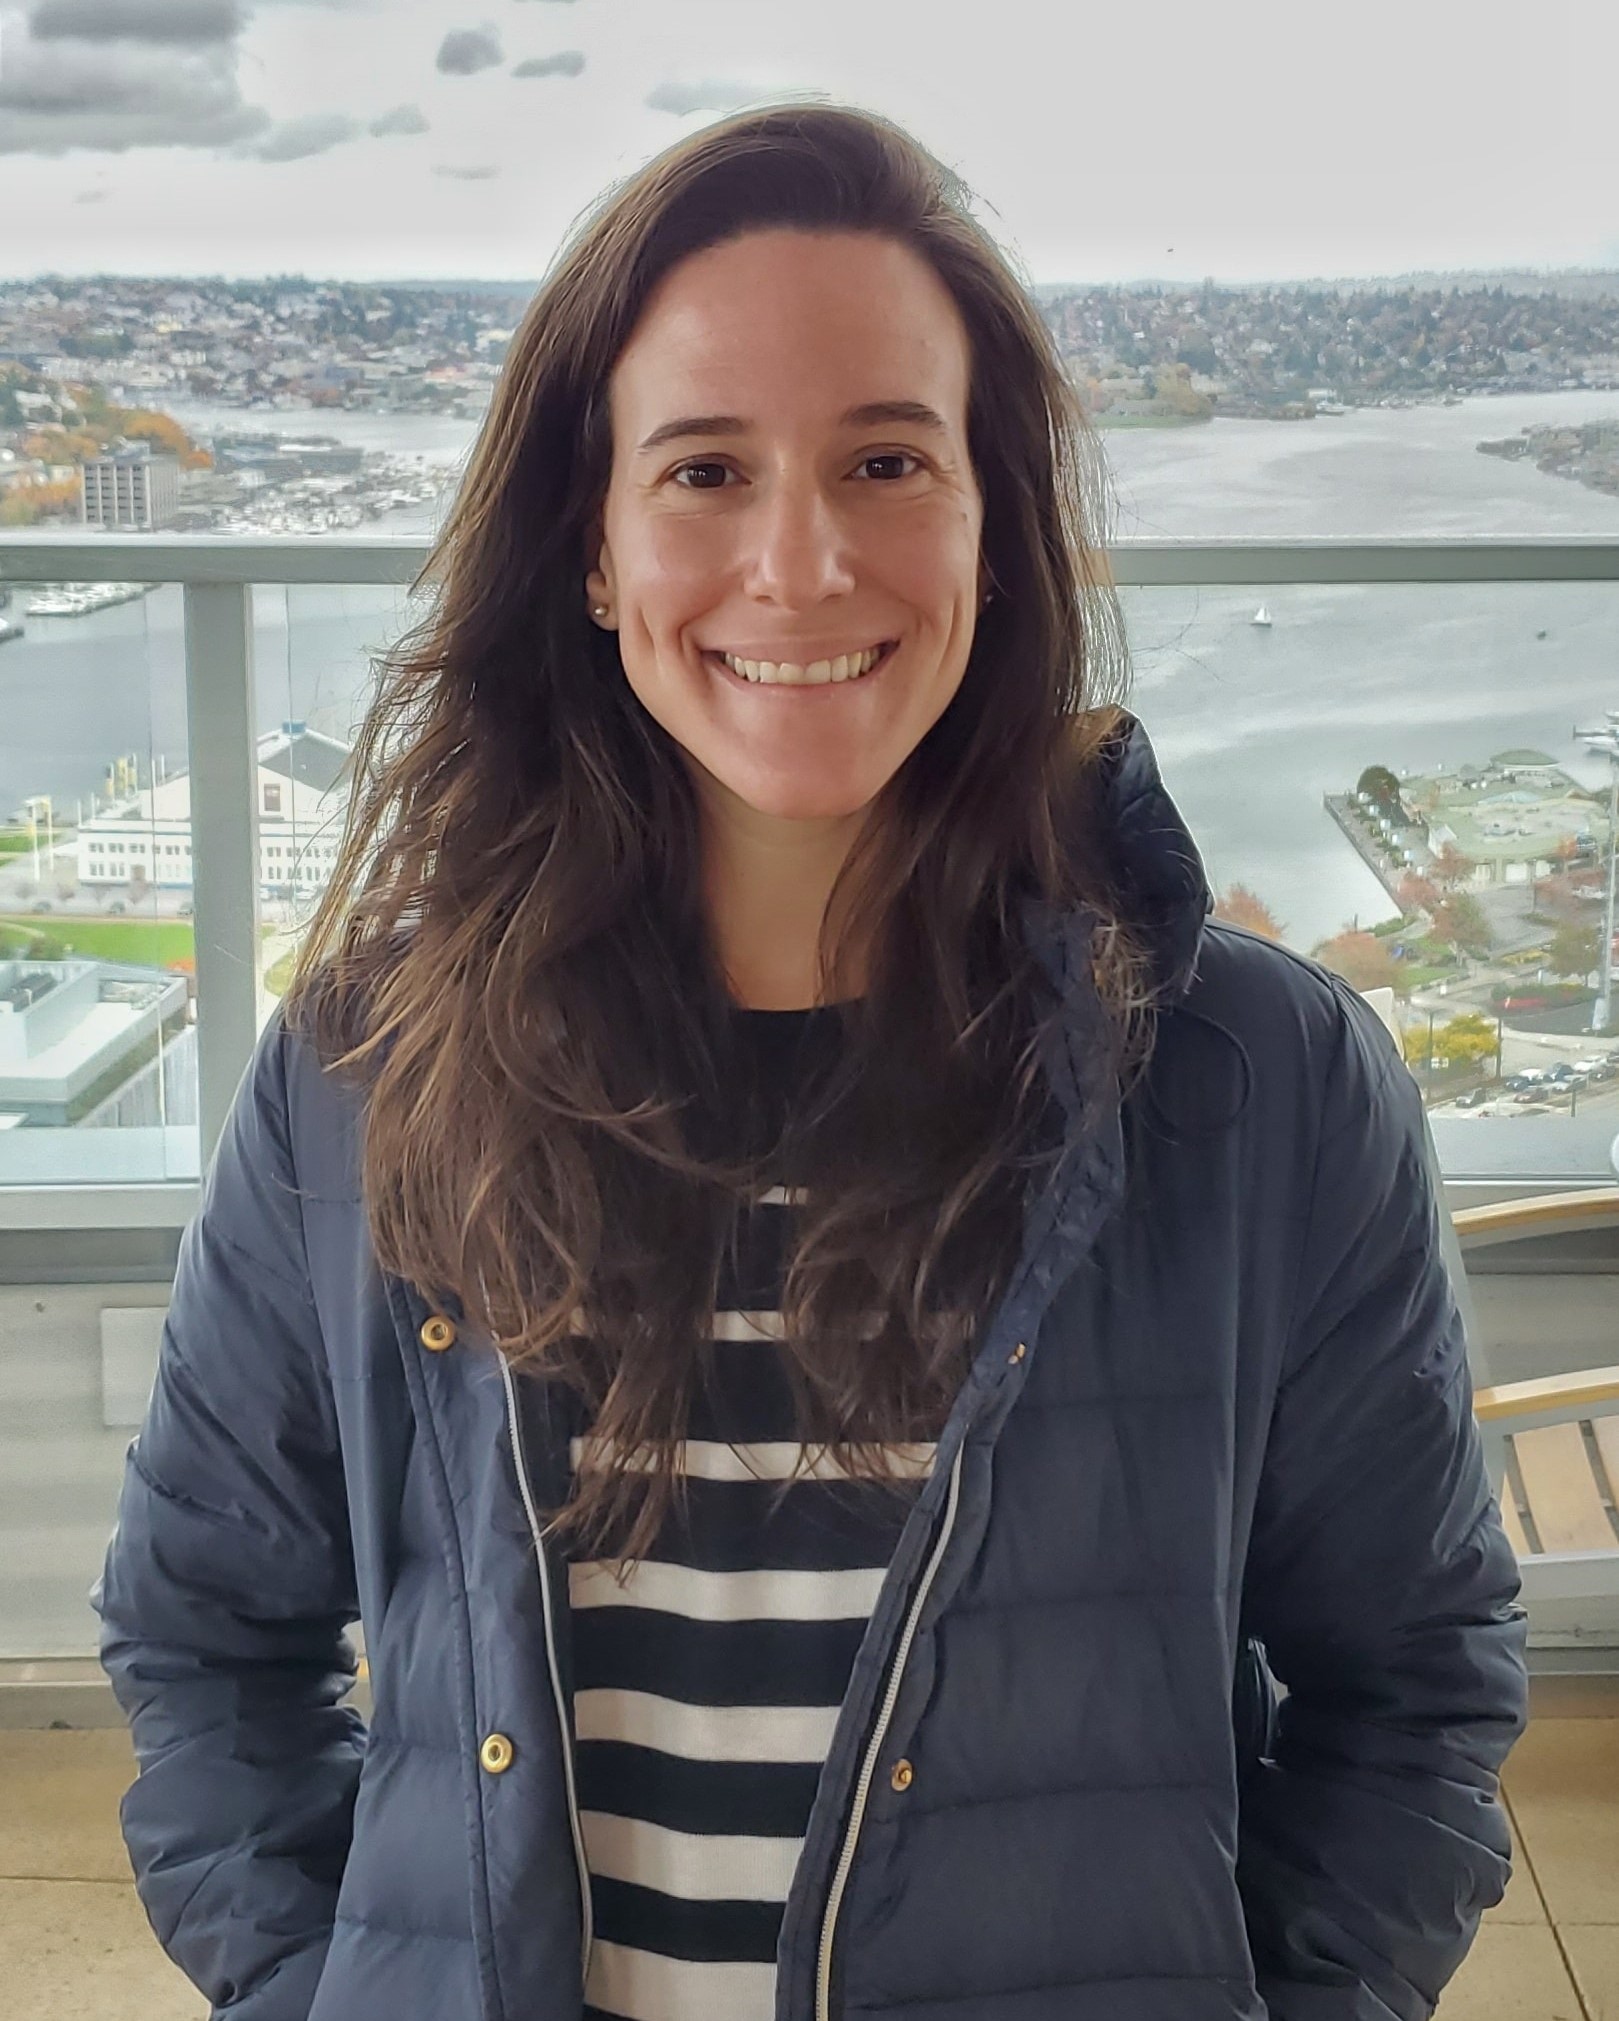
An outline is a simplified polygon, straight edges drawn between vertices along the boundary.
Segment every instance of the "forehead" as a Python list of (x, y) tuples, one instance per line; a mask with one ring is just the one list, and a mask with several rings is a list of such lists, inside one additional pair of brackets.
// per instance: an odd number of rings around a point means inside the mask
[(659, 283), (615, 366), (610, 389), (615, 433), (636, 438), (678, 412), (729, 412), (762, 426), (777, 418), (828, 418), (869, 400), (915, 399), (935, 407), (952, 426), (965, 427), (971, 352), (965, 326), (949, 291), (925, 259), (898, 241), (873, 234), (769, 230), (707, 248), (678, 263)]

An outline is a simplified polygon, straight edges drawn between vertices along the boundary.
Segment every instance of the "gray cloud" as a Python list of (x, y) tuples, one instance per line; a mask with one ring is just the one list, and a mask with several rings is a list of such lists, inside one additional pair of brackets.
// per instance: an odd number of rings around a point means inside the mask
[(766, 95), (759, 87), (728, 81), (708, 79), (689, 84), (668, 82), (659, 85), (646, 95), (644, 102), (649, 108), (682, 115), (702, 111), (727, 112), (755, 102)]
[(39, 0), (28, 22), (30, 38), (39, 42), (68, 39), (94, 41), (130, 40), (167, 45), (205, 45), (233, 41), (248, 18), (239, 0)]
[(277, 123), (252, 144), (238, 149), (237, 153), (266, 162), (286, 162), (302, 159), (328, 151), (333, 147), (359, 137), (362, 131), (360, 123), (349, 115), (338, 113), (312, 113)]
[(78, 192), (73, 199), (76, 204), (86, 204), (99, 202), (105, 200), (108, 194), (106, 189), (92, 189)]
[(227, 147), (261, 135), (272, 123), (267, 112), (243, 102), (236, 76), (237, 49), (226, 42), (184, 49), (121, 39), (106, 45), (68, 36), (41, 41), (8, 33), (0, 79), (0, 154), (31, 152), (53, 156), (77, 148), (116, 154), (138, 146)]
[(478, 181), (494, 178), (500, 174), (498, 165), (456, 166), (439, 164), (434, 166), (433, 174), (457, 180)]
[(582, 51), (566, 50), (552, 55), (528, 59), (514, 66), (510, 73), (514, 77), (524, 78), (557, 75), (576, 77), (584, 71), (586, 59)]
[(371, 121), (368, 130), (372, 136), (381, 136), (398, 134), (413, 135), (429, 131), (429, 123), (417, 105), (403, 104), (389, 110)]
[(482, 28), (467, 30), (452, 30), (444, 36), (436, 58), (436, 67), (440, 73), (460, 75), (472, 74), (502, 62), (502, 51), (498, 35), (493, 30)]

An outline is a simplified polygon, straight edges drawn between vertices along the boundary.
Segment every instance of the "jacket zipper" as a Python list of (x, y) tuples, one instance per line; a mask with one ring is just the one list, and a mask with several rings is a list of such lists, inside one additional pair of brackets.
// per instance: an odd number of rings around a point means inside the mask
[(815, 2021), (831, 2021), (832, 1958), (835, 1926), (852, 1866), (874, 1775), (900, 1691), (905, 1667), (924, 1607), (954, 1527), (966, 1440), (964, 1436), (953, 1460), (942, 1527), (909, 1610), (856, 1783), (851, 1814), (830, 1888), (821, 1928), (817, 1965), (815, 2004)]
[(539, 1571), (548, 1669), (559, 1726), (569, 1818), (577, 1868), (581, 1908), (581, 1983), (587, 1982), (593, 1944), (593, 1910), (590, 1874), (578, 1806), (571, 1719), (565, 1701), (556, 1644), (555, 1607), (549, 1563), (526, 1464), (516, 1394), (509, 1364), (502, 1354), (500, 1362), (507, 1403), (507, 1414), (519, 1488), (531, 1533)]

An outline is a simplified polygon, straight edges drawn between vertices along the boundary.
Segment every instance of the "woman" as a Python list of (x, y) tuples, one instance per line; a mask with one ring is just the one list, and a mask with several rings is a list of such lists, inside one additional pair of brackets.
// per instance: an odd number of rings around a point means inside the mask
[[(1040, 318), (945, 170), (893, 125), (850, 109), (795, 104), (746, 113), (684, 140), (609, 196), (566, 248), (527, 315), (433, 562), (434, 610), (396, 653), (364, 731), (341, 870), (242, 1089), (183, 1249), (158, 1376), (96, 1604), (142, 1767), (122, 1820), (160, 1941), (215, 2004), (240, 2021), (822, 2020), (903, 2011), (909, 2021), (1374, 2021), (1426, 2015), (1509, 1873), (1495, 1774), (1525, 1718), (1522, 1609), (1472, 1426), (1462, 1332), (1443, 1269), (1418, 1096), (1375, 1015), (1314, 963), (1208, 919), (1208, 886), (1123, 693), (1122, 629), (1098, 545), (1093, 451)], [(374, 1702), (368, 1731), (345, 1698), (360, 1621)], [(1289, 1691), (1275, 1721), (1263, 1646)]]

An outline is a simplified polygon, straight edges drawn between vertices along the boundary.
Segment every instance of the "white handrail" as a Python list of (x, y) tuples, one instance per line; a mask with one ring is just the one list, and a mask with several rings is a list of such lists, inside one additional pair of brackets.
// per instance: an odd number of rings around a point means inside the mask
[[(1376, 540), (1246, 536), (1214, 539), (1123, 536), (1106, 550), (1114, 581), (1123, 586), (1326, 584), (1418, 582), (1619, 581), (1619, 536), (1528, 536), (1394, 537)], [(397, 535), (126, 535), (54, 531), (0, 534), (0, 582), (52, 579), (206, 583), (409, 583), (432, 551), (430, 539)]]

